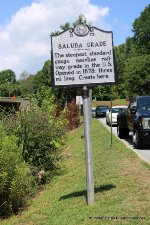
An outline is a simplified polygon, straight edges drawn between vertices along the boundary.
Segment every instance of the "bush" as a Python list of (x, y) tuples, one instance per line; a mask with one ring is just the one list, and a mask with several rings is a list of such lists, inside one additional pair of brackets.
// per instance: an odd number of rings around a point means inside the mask
[[(16, 136), (17, 145), (21, 148), (22, 155), (25, 161), (25, 162), (29, 164), (33, 174), (36, 178), (44, 170), (44, 176), (57, 174), (61, 172), (61, 159), (60, 155), (61, 151), (61, 147), (65, 140), (67, 129), (71, 130), (79, 126), (80, 123), (79, 110), (75, 104), (75, 102), (71, 102), (66, 109), (62, 109), (59, 104), (58, 101), (56, 102), (52, 89), (45, 88), (43, 87), (36, 95), (37, 101), (37, 105), (34, 105), (30, 110), (8, 115), (2, 120), (8, 135), (12, 135), (12, 134)], [(45, 182), (45, 176), (43, 180)]]
[(12, 135), (8, 137), (4, 131), (4, 130), (1, 123), (0, 124), (0, 216), (2, 217), (6, 217), (10, 215), (12, 213), (17, 213), (21, 207), (25, 205), (27, 197), (32, 191), (34, 183), (33, 182), (33, 178), (30, 173), (30, 171), (28, 167), (25, 163), (22, 157), (20, 148), (16, 145), (16, 139), (17, 138)]
[(59, 162), (60, 148), (63, 143), (65, 139), (66, 129), (66, 125), (65, 112), (63, 112), (56, 118), (54, 111), (50, 112), (42, 111), (41, 108), (35, 107), (32, 110), (20, 112), (14, 115), (11, 114), (4, 119), (3, 122), (8, 135), (14, 134), (17, 138), (16, 140), (18, 145), (21, 149), (22, 155), (26, 163), (28, 163), (32, 169), (34, 176), (41, 170), (50, 171), (45, 174), (53, 174), (57, 172), (59, 168), (60, 163)]
[(66, 115), (68, 123), (68, 130), (71, 130), (75, 128), (79, 127), (80, 123), (79, 107), (76, 105), (75, 101), (70, 101), (72, 102), (68, 103), (67, 107), (67, 111)]
[(63, 140), (62, 136), (63, 137), (65, 133), (65, 128), (61, 122), (62, 121), (57, 118), (50, 118), (48, 113), (47, 112), (35, 111), (34, 110), (31, 112), (27, 112), (23, 115), (21, 115), (21, 124), (18, 135), (21, 144), (22, 142), (23, 144), (23, 156), (26, 162), (27, 162), (31, 165), (39, 168), (39, 170), (45, 169), (43, 170), (47, 171), (49, 170), (54, 171), (57, 167), (57, 162), (59, 158), (59, 152), (58, 150)]

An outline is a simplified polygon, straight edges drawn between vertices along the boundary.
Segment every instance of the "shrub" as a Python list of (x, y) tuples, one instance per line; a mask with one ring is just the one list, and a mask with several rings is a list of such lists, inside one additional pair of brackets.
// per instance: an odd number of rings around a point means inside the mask
[(72, 101), (68, 103), (67, 107), (67, 111), (66, 115), (68, 123), (68, 129), (71, 130), (75, 128), (79, 127), (80, 123), (79, 107), (76, 105), (75, 101)]
[(3, 122), (8, 135), (14, 134), (17, 138), (16, 140), (18, 145), (21, 149), (22, 155), (25, 161), (29, 164), (32, 169), (34, 175), (36, 176), (37, 173), (42, 170), (47, 171), (51, 174), (56, 173), (59, 167), (59, 160), (60, 148), (63, 143), (65, 139), (66, 129), (66, 125), (65, 112), (62, 112), (57, 118), (52, 110), (51, 112), (42, 111), (41, 108), (35, 107), (32, 110), (20, 112), (15, 115), (11, 114), (4, 119)]
[(34, 176), (37, 177), (40, 171), (44, 171), (46, 175), (51, 175), (59, 173), (61, 165), (60, 152), (61, 154), (61, 147), (64, 142), (67, 129), (72, 129), (78, 127), (79, 123), (80, 123), (79, 112), (74, 102), (70, 103), (67, 109), (62, 109), (59, 105), (58, 100), (56, 104), (52, 89), (42, 87), (40, 91), (36, 94), (37, 100), (37, 105), (34, 105), (30, 110), (26, 111), (19, 112), (15, 114), (7, 115), (3, 122), (8, 135), (14, 134), (17, 138), (17, 143), (21, 150), (25, 162), (29, 164), (31, 169)]
[(0, 216), (2, 217), (6, 217), (10, 215), (12, 213), (17, 213), (19, 210), (19, 208), (24, 206), (26, 202), (27, 197), (32, 191), (34, 185), (33, 178), (30, 173), (30, 171), (28, 167), (25, 163), (22, 157), (20, 149), (16, 144), (16, 139), (17, 138), (12, 135), (8, 137), (4, 131), (4, 130), (1, 123), (0, 124)]
[(26, 112), (25, 114), (21, 115), (21, 122), (18, 135), (20, 143), (23, 143), (23, 156), (26, 162), (27, 162), (31, 165), (39, 168), (39, 170), (44, 169), (45, 171), (49, 170), (53, 171), (55, 170), (57, 166), (57, 162), (59, 158), (59, 152), (58, 150), (63, 140), (62, 138), (65, 133), (65, 129), (63, 125), (59, 119), (57, 118), (51, 118), (48, 113), (39, 111), (34, 111), (34, 110), (31, 112)]

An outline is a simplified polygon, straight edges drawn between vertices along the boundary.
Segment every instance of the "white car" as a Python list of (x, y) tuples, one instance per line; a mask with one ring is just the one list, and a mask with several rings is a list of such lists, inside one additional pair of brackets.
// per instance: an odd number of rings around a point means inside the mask
[[(106, 124), (110, 126), (112, 125), (110, 124), (114, 125), (117, 125), (117, 116), (119, 112), (125, 109), (126, 111), (127, 107), (128, 106), (113, 106), (111, 109), (106, 112)], [(111, 120), (112, 118), (112, 122)]]

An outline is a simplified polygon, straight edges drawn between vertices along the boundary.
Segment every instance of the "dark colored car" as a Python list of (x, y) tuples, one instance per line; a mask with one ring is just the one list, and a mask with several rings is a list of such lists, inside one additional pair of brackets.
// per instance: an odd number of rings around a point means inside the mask
[(95, 112), (96, 110), (96, 117), (105, 117), (106, 116), (106, 112), (109, 110), (109, 106), (97, 106)]

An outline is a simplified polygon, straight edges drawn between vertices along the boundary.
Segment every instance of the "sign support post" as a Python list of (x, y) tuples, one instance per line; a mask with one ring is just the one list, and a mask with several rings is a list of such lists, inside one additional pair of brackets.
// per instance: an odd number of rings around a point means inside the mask
[(87, 87), (88, 86), (83, 86), (83, 103), (84, 121), (84, 132), (85, 146), (86, 164), (86, 170), (87, 188), (87, 204), (89, 205), (93, 203), (94, 203), (94, 179), (93, 172), (92, 155), (91, 139), (90, 124), (90, 115), (89, 98), (89, 91)]

